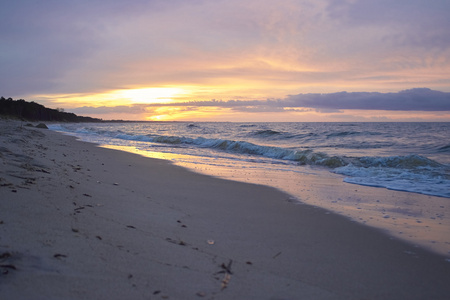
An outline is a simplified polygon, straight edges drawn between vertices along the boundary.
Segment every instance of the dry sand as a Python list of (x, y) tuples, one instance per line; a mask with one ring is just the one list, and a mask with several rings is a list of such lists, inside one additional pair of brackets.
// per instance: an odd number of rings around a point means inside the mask
[(343, 217), (306, 205), (294, 205), (288, 195), (267, 187), (223, 180), (194, 173), (161, 160), (146, 158), (133, 154), (97, 147), (45, 129), (21, 126), (18, 122), (0, 121), (0, 299), (447, 299), (450, 294), (450, 263), (443, 257), (394, 239), (376, 230), (354, 223)]

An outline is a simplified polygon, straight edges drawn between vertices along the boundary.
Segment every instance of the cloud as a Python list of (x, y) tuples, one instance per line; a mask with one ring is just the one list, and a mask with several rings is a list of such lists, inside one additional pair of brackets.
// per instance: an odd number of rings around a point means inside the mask
[(450, 28), (450, 2), (445, 0), (439, 0), (431, 2), (426, 2), (422, 0), (397, 1), (393, 2), (389, 0), (379, 0), (375, 1), (369, 0), (350, 1), (346, 0), (335, 0), (328, 3), (327, 11), (331, 17), (340, 21), (345, 26), (370, 28), (389, 29), (382, 32), (385, 37), (384, 41), (389, 41), (397, 45), (425, 47), (430, 48), (437, 47), (443, 49), (448, 49), (450, 45), (450, 37), (448, 33), (448, 28)]
[(118, 113), (123, 114), (143, 114), (147, 112), (145, 104), (134, 104), (136, 105), (124, 106), (126, 105), (114, 106), (109, 107), (107, 106), (94, 107), (86, 106), (70, 109), (71, 112), (81, 115), (86, 114), (90, 114), (105, 115)]
[(79, 114), (104, 114), (121, 113), (143, 115), (158, 108), (175, 108), (193, 111), (208, 107), (227, 109), (237, 112), (248, 113), (268, 113), (299, 112), (340, 113), (344, 110), (356, 110), (399, 111), (445, 112), (450, 111), (450, 93), (436, 91), (426, 88), (417, 88), (394, 93), (364, 92), (344, 92), (324, 94), (304, 94), (292, 95), (282, 99), (252, 100), (231, 100), (227, 101), (217, 100), (162, 103), (135, 104), (130, 106), (100, 107), (90, 107), (86, 106), (78, 108), (72, 109), (73, 112)]
[[(152, 0), (118, 1), (84, 0), (51, 0), (45, 1), (21, 0), (0, 2), (0, 16), (3, 25), (0, 29), (0, 38), (4, 46), (0, 48), (0, 92), (7, 97), (24, 97), (30, 95), (82, 94), (104, 93), (119, 89), (185, 85), (208, 87), (211, 92), (205, 99), (220, 97), (227, 92), (232, 100), (237, 86), (244, 87), (238, 92), (248, 98), (282, 97), (303, 90), (307, 92), (352, 91), (364, 89), (388, 91), (424, 86), (440, 89), (449, 89), (450, 34), (449, 1), (389, 0), (370, 1), (330, 0), (285, 0), (273, 1), (241, 0)], [(223, 94), (217, 95), (218, 89), (228, 87)]]
[(242, 101), (237, 100), (223, 101), (211, 100), (213, 101), (196, 101), (166, 104), (151, 104), (148, 106), (211, 106), (227, 108), (232, 108), (236, 110), (247, 111), (252, 110), (257, 111), (256, 107), (267, 112), (271, 107), (274, 112), (282, 109), (299, 107), (302, 108), (313, 108), (322, 112), (335, 112), (346, 109), (355, 110), (377, 110), (400, 111), (450, 111), (450, 93), (437, 91), (426, 88), (416, 88), (414, 89), (404, 90), (397, 93), (361, 92), (343, 92), (323, 94), (305, 94), (291, 95), (284, 99), (274, 99)]
[[(1, 26), (0, 33), (3, 46), (0, 52), (0, 62), (2, 66), (0, 73), (2, 80), (0, 87), (3, 93), (14, 95), (32, 93), (45, 93), (53, 90), (60, 85), (60, 81), (68, 71), (78, 67), (85, 59), (99, 48), (101, 39), (99, 29), (99, 20), (89, 11), (90, 3), (83, 3), (87, 6), (75, 5), (73, 1), (51, 1), (41, 2), (21, 0), (22, 1), (7, 1), (0, 3), (0, 17), (7, 26)], [(85, 16), (85, 20), (77, 19), (76, 15)]]
[(394, 93), (364, 92), (357, 92), (349, 93), (345, 92), (325, 94), (300, 94), (287, 97), (284, 105), (304, 107), (310, 107), (320, 109), (345, 109), (401, 111), (450, 111), (450, 93), (436, 91), (426, 88), (417, 88)]

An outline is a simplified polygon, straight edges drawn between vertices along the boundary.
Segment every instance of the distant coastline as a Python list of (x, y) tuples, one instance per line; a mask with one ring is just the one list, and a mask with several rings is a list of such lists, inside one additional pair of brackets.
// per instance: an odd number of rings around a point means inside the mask
[[(35, 122), (40, 121), (76, 123), (91, 123), (89, 122), (98, 123), (158, 123), (162, 122), (171, 123), (181, 122), (179, 121), (157, 121), (135, 120), (104, 120), (102, 119), (84, 116), (79, 116), (73, 113), (66, 112), (62, 109), (52, 109), (44, 106), (33, 101), (27, 101), (22, 99), (16, 100), (9, 98), (2, 97), (0, 99), (0, 119), (8, 119)], [(180, 121), (184, 123), (188, 121)]]
[(45, 121), (68, 122), (103, 122), (103, 120), (101, 119), (83, 116), (78, 116), (75, 114), (66, 112), (62, 109), (54, 109), (48, 108), (40, 104), (33, 102), (29, 102), (22, 99), (17, 100), (16, 99), (0, 97), (0, 117), (8, 119), (13, 119), (27, 121)]

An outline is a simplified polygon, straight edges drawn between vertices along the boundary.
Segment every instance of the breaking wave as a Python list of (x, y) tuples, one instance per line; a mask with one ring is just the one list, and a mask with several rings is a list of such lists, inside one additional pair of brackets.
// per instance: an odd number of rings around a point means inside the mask
[[(124, 143), (135, 142), (144, 143), (150, 149), (170, 148), (174, 151), (192, 150), (199, 155), (213, 157), (222, 153), (226, 153), (228, 159), (238, 160), (250, 160), (261, 163), (263, 159), (271, 159), (271, 164), (286, 164), (324, 167), (335, 173), (346, 176), (344, 182), (420, 193), (450, 198), (450, 166), (418, 154), (400, 155), (372, 155), (360, 156), (350, 155), (353, 148), (359, 151), (371, 149), (372, 153), (377, 153), (378, 149), (390, 149), (396, 141), (386, 140), (381, 142), (377, 136), (381, 134), (375, 131), (361, 131), (345, 130), (333, 132), (327, 131), (322, 131), (289, 132), (285, 130), (262, 128), (258, 125), (248, 124), (227, 125), (226, 131), (213, 134), (224, 128), (218, 126), (214, 127), (209, 124), (179, 124), (177, 128), (179, 134), (170, 135), (165, 133), (177, 131), (166, 127), (151, 131), (147, 129), (139, 131), (125, 125), (121, 127), (107, 126), (91, 126), (81, 125), (72, 127), (64, 125), (50, 125), (51, 129), (80, 135), (89, 136), (92, 141), (101, 140), (106, 144), (110, 140), (120, 140)], [(434, 148), (431, 153), (443, 153), (447, 155), (450, 151), (450, 145), (441, 145)], [(364, 139), (355, 141), (354, 137), (363, 135)], [(338, 143), (326, 141), (334, 138)], [(333, 154), (334, 148), (342, 151)], [(309, 146), (315, 142), (319, 146), (313, 147)], [(199, 132), (192, 132), (193, 128)]]

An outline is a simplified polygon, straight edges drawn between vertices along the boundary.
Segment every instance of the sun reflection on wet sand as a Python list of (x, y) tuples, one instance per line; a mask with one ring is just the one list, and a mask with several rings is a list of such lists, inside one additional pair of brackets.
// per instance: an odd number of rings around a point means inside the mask
[(228, 165), (218, 162), (212, 166), (210, 161), (202, 163), (203, 158), (186, 155), (146, 151), (127, 146), (104, 146), (108, 148), (130, 152), (152, 158), (168, 160), (178, 165), (200, 173), (225, 179), (270, 186), (277, 188), (293, 196), (289, 201), (321, 207), (349, 218), (354, 221), (383, 230), (393, 237), (401, 239), (446, 256), (450, 258), (450, 219), (445, 217), (450, 215), (450, 207), (446, 198), (423, 195), (419, 194), (351, 184), (343, 182), (344, 176), (319, 169), (299, 166), (299, 172), (289, 172), (285, 170), (253, 168), (251, 162)]

